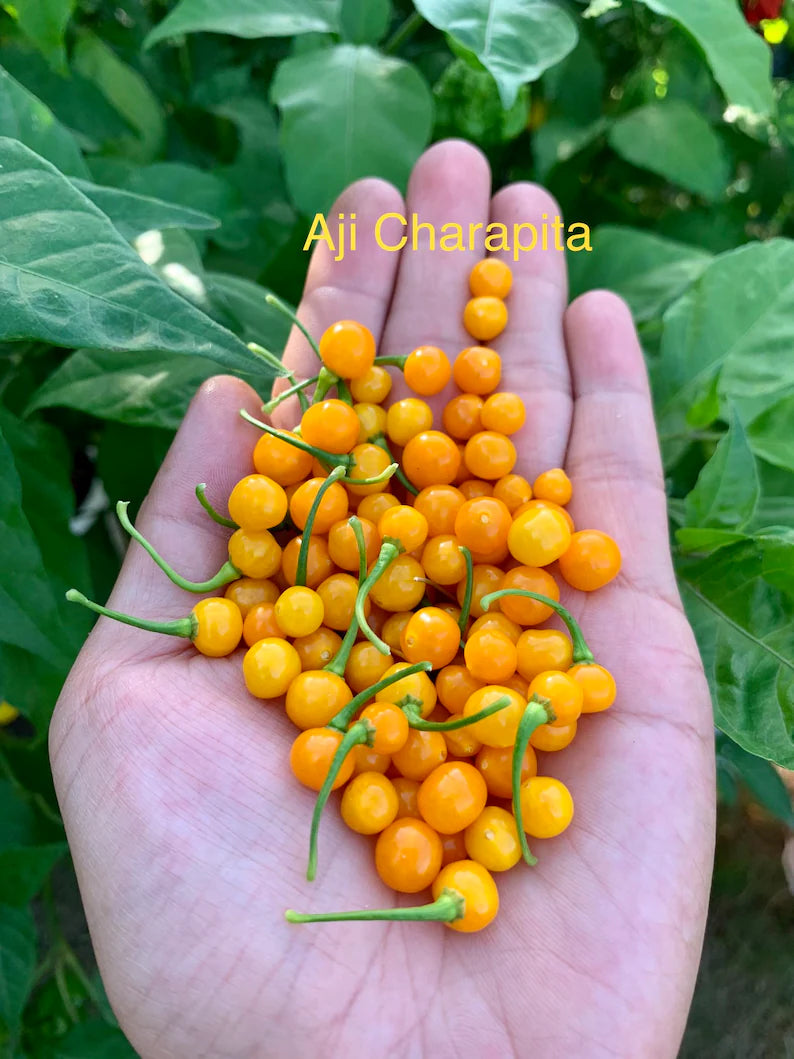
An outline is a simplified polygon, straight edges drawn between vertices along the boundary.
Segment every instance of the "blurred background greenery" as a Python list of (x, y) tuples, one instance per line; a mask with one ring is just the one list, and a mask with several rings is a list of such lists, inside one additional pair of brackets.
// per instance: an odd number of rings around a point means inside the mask
[[(244, 342), (282, 350), (285, 326), (263, 299), (268, 289), (296, 303), (308, 263), (302, 248), (312, 218), (353, 178), (377, 174), (402, 186), (425, 145), (448, 135), (468, 138), (488, 154), (496, 187), (517, 178), (539, 180), (557, 196), (567, 217), (591, 225), (595, 250), (570, 260), (572, 294), (606, 285), (628, 299), (648, 355), (665, 460), (674, 550), (682, 593), (699, 639), (714, 696), (721, 813), (712, 907), (703, 965), (682, 1056), (748, 1059), (794, 1055), (792, 901), (779, 859), (794, 818), (788, 791), (770, 761), (794, 769), (794, 243), (794, 104), (791, 0), (421, 0), (265, 0), (260, 4), (198, 0), (15, 0), (0, 6), (0, 405), (0, 518), (10, 532), (0, 611), (0, 924), (0, 1054), (31, 1059), (121, 1059), (132, 1054), (109, 1009), (95, 968), (45, 752), (47, 725), (60, 687), (90, 622), (63, 607), (63, 589), (73, 583), (104, 599), (123, 551), (109, 501), (122, 496), (138, 508), (196, 386), (221, 366), (244, 365), (265, 396), (273, 370), (246, 365)], [(64, 286), (74, 262), (89, 270), (95, 240), (117, 240), (119, 259), (146, 301), (115, 289), (118, 320), (93, 313), (98, 275)], [(15, 275), (33, 269), (65, 302), (22, 311), (14, 297)], [(69, 239), (69, 255), (47, 272), (48, 252), (56, 238)], [(160, 342), (138, 326), (119, 336), (144, 305)], [(37, 199), (30, 172), (46, 190)]]

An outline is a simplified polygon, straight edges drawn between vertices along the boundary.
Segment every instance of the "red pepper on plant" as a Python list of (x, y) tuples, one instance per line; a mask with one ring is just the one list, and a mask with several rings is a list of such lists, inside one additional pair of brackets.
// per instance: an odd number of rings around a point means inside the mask
[(758, 25), (762, 20), (771, 19), (779, 18), (784, 4), (784, 0), (742, 0), (742, 5), (746, 21), (751, 25)]

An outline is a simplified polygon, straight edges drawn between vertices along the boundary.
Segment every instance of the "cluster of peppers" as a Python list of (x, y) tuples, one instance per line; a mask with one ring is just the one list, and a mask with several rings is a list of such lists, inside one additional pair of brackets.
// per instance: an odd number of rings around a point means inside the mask
[[(572, 587), (589, 593), (612, 581), (621, 567), (616, 541), (596, 529), (577, 530), (567, 509), (573, 486), (562, 468), (550, 469), (531, 482), (514, 471), (518, 453), (510, 437), (523, 427), (526, 409), (517, 394), (499, 391), (501, 360), (488, 343), (505, 328), (512, 275), (506, 263), (488, 257), (473, 268), (463, 324), (476, 341), (451, 361), (438, 347), (422, 346), (405, 355), (378, 356), (371, 331), (354, 320), (337, 321), (316, 342), (293, 315), (320, 360), (317, 376), (300, 381), (282, 369), (289, 385), (263, 407), (267, 416), (288, 399), (300, 404), (300, 421), (289, 431), (240, 413), (262, 432), (252, 453), (253, 467), (228, 497), (228, 518), (214, 510), (200, 485), (196, 495), (211, 517), (231, 529), (228, 560), (211, 580), (192, 583), (174, 571), (130, 522), (124, 502), (116, 508), (122, 525), (177, 585), (206, 596), (183, 618), (159, 623), (108, 610), (71, 589), (68, 598), (130, 625), (191, 640), (197, 650), (210, 657), (230, 656), (244, 641), (243, 676), (249, 693), (269, 703), (280, 700), (298, 730), (288, 760), (295, 779), (317, 793), (309, 834), (308, 879), (316, 877), (319, 820), (332, 791), (341, 788), (341, 817), (353, 831), (373, 837), (378, 876), (398, 893), (432, 891), (433, 901), (417, 907), (310, 914), (287, 911), (290, 922), (354, 919), (437, 920), (462, 933), (481, 930), (497, 915), (499, 899), (493, 875), (521, 863), (536, 863), (526, 838), (553, 839), (571, 823), (574, 801), (563, 782), (538, 772), (537, 751), (553, 754), (571, 744), (581, 715), (605, 710), (615, 701), (615, 680), (594, 658), (573, 615), (562, 605), (553, 569)], [(440, 395), (453, 381), (458, 392), (443, 403), (441, 431), (425, 398)], [(386, 403), (398, 372), (411, 395)], [(544, 625), (557, 614), (567, 631)]]

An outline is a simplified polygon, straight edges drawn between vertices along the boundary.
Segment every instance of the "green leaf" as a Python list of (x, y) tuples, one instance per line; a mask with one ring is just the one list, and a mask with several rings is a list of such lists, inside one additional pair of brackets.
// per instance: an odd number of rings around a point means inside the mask
[(647, 0), (641, 1), (654, 12), (675, 19), (691, 34), (705, 53), (708, 62), (729, 103), (766, 116), (773, 110), (773, 95), (771, 81), (771, 51), (762, 38), (747, 25), (739, 5), (728, 0)]
[(91, 626), (90, 616), (76, 615), (63, 596), (76, 578), (88, 585), (89, 563), (85, 542), (71, 532), (71, 521), (75, 514), (75, 498), (72, 482), (73, 465), (68, 440), (62, 432), (36, 418), (22, 420), (15, 417), (6, 409), (0, 408), (0, 427), (11, 450), (15, 466), (21, 480), (23, 512), (28, 520), (41, 553), (43, 565), (58, 603), (61, 619), (49, 636), (70, 658), (76, 654)]
[(209, 286), (211, 299), (231, 317), (235, 324), (234, 329), (246, 342), (253, 341), (279, 355), (286, 345), (291, 327), (290, 321), (278, 310), (265, 301), (269, 290), (245, 278), (218, 272), (209, 272), (206, 276)]
[[(128, 164), (110, 166), (96, 162), (91, 165), (100, 184), (110, 184), (135, 194), (149, 196), (193, 210), (198, 210), (221, 221), (221, 228), (213, 233), (213, 239), (222, 245), (239, 245), (240, 239), (235, 216), (240, 206), (239, 199), (233, 187), (219, 172), (204, 170), (196, 166), (179, 162), (159, 162), (144, 166)], [(203, 247), (203, 240), (199, 239), (199, 245)]]
[(722, 547), (746, 539), (748, 534), (743, 532), (712, 528), (703, 528), (683, 527), (675, 531), (676, 541), (683, 552), (689, 554), (694, 553), (703, 555), (712, 553)]
[(75, 70), (89, 81), (93, 82), (111, 104), (128, 122), (135, 133), (121, 138), (120, 149), (126, 156), (141, 163), (151, 161), (160, 154), (165, 143), (166, 132), (165, 117), (159, 101), (143, 77), (135, 70), (123, 62), (108, 45), (97, 36), (82, 29), (71, 57)]
[(256, 262), (255, 275), (271, 260), (286, 241), (296, 221), (296, 214), (289, 201), (279, 145), (279, 133), (275, 109), (257, 96), (240, 96), (212, 105), (212, 112), (236, 125), (239, 147), (232, 163), (215, 169), (215, 173), (237, 191), (241, 202), (229, 215), (223, 229), (224, 245), (232, 250), (236, 239), (238, 248), (245, 247), (247, 258)]
[(429, 140), (432, 124), (432, 94), (419, 72), (406, 62), (382, 55), (367, 46), (342, 45), (283, 60), (278, 66), (270, 93), (282, 112), (281, 139), (288, 185), (297, 207), (309, 215), (328, 209), (339, 192), (353, 180), (366, 176), (378, 176), (404, 186), (413, 163)]
[(30, 802), (24, 799), (17, 788), (7, 781), (0, 779), (0, 802), (3, 806), (3, 812), (0, 816), (0, 903), (19, 907), (28, 903), (40, 889), (54, 865), (67, 851), (62, 831), (36, 811)]
[(120, 1029), (101, 1020), (97, 1019), (82, 1022), (74, 1026), (65, 1037), (58, 1040), (54, 1053), (54, 1059), (138, 1059), (138, 1054), (133, 1049)]
[(748, 435), (753, 451), (759, 456), (771, 463), (785, 469), (794, 471), (794, 405), (794, 395), (788, 395), (766, 408), (764, 412), (751, 421), (748, 427)]
[(712, 255), (697, 248), (660, 237), (652, 233), (628, 227), (604, 225), (591, 232), (592, 252), (580, 252), (568, 255), (569, 276), (572, 298), (588, 290), (606, 288), (615, 291), (627, 301), (637, 322), (644, 322), (657, 316), (699, 276), (712, 259)]
[(41, 655), (7, 643), (0, 645), (0, 696), (13, 703), (31, 722), (41, 736), (45, 735), (58, 696), (69, 669), (91, 626), (91, 616), (75, 612), (65, 599), (65, 591), (75, 583), (91, 591), (91, 567), (86, 540), (73, 534), (71, 521), (75, 513), (75, 498), (72, 485), (73, 468), (69, 442), (62, 432), (34, 418), (19, 419), (0, 406), (0, 426), (21, 485), (21, 507), (38, 550), (41, 569), (46, 572), (49, 590), (54, 598), (56, 617), (47, 626), (47, 636), (57, 655), (56, 665)]
[(513, 106), (506, 112), (503, 107), (496, 83), (489, 71), (473, 68), (465, 59), (457, 58), (447, 67), (433, 88), (436, 110), (435, 138), (443, 136), (463, 136), (485, 148), (495, 146), (511, 139), (520, 134), (526, 126), (529, 102), (529, 89), (522, 86)]
[(88, 170), (76, 141), (67, 128), (60, 124), (48, 107), (0, 67), (0, 135), (19, 140), (45, 158), (67, 175), (79, 177), (89, 176)]
[[(753, 243), (719, 256), (707, 267), (688, 293), (666, 311), (659, 358), (653, 372), (658, 424), (661, 435), (684, 435), (688, 426), (688, 412), (716, 383), (721, 403), (731, 401), (746, 419), (745, 403), (750, 396), (762, 397), (794, 386), (794, 363), (791, 357), (794, 332), (794, 244), (790, 240), (773, 239), (763, 243)], [(666, 455), (674, 460), (681, 450), (670, 446)]]
[(777, 126), (782, 137), (790, 146), (794, 146), (794, 84), (781, 82), (782, 88), (777, 104)]
[(84, 150), (95, 151), (131, 132), (129, 124), (108, 101), (96, 85), (73, 70), (67, 78), (54, 72), (37, 52), (9, 43), (3, 46), (2, 55), (3, 65), (14, 78), (49, 108), (60, 122), (73, 133)]
[(162, 352), (140, 352), (121, 357), (115, 351), (80, 349), (71, 355), (47, 380), (34, 397), (27, 411), (56, 406), (70, 407), (98, 417), (130, 424), (176, 429), (183, 418), (189, 402), (203, 381), (218, 371), (217, 364), (205, 358), (191, 357), (174, 357)]
[(11, 448), (0, 429), (0, 523), (3, 527), (4, 574), (0, 584), (0, 642), (11, 644), (40, 654), (47, 660), (57, 665), (69, 659), (52, 641), (59, 624), (58, 611), (50, 584), (45, 572), (41, 554), (29, 522), (22, 509), (22, 488)]
[(64, 40), (66, 28), (71, 18), (76, 0), (13, 0), (13, 2), (3, 3), (3, 7), (14, 15), (24, 35), (35, 45), (51, 67), (63, 73), (67, 73), (67, 66)]
[(504, 108), (508, 109), (515, 101), (520, 86), (536, 79), (547, 69), (553, 66), (575, 47), (578, 35), (576, 24), (563, 7), (552, 0), (417, 0), (415, 5), (420, 14), (435, 27), (447, 33), (464, 47), (472, 51), (496, 80)]
[(269, 0), (265, 5), (259, 0), (230, 0), (222, 6), (214, 0), (182, 0), (147, 36), (143, 47), (148, 48), (164, 39), (196, 32), (213, 32), (248, 38), (291, 36), (311, 32), (336, 32), (339, 28), (339, 0)]
[(0, 1023), (13, 1033), (18, 1029), (23, 1011), (34, 983), (37, 955), (37, 933), (31, 909), (2, 906), (0, 910)]
[(49, 164), (15, 141), (0, 138), (0, 295), (7, 304), (0, 320), (0, 339), (29, 337), (64, 346), (128, 350), (162, 349), (171, 352), (205, 356), (233, 369), (251, 371), (251, 355), (239, 340), (169, 290), (151, 272), (103, 214)]
[(143, 232), (134, 240), (133, 245), (143, 261), (173, 290), (202, 311), (213, 316), (211, 303), (207, 292), (201, 255), (193, 239), (182, 229), (167, 229)]
[(560, 62), (545, 72), (542, 79), (544, 100), (549, 104), (553, 117), (562, 117), (579, 127), (588, 126), (602, 117), (603, 99), (606, 77), (604, 64), (593, 42), (586, 36), (580, 36), (575, 48)]
[(533, 155), (537, 179), (545, 180), (554, 167), (567, 161), (599, 139), (607, 128), (607, 121), (603, 116), (584, 126), (574, 123), (564, 117), (550, 117), (533, 135)]
[(709, 558), (678, 561), (678, 573), (685, 605), (696, 634), (711, 688), (717, 726), (750, 753), (773, 760), (787, 768), (794, 768), (794, 659), (791, 652), (794, 641), (794, 598), (778, 584), (782, 564), (794, 571), (794, 536), (769, 533), (722, 548)]
[(694, 107), (684, 101), (672, 100), (664, 103), (652, 103), (629, 112), (615, 121), (608, 135), (609, 142), (615, 151), (632, 164), (658, 174), (666, 179), (710, 200), (714, 200), (723, 195), (730, 175), (728, 160), (721, 140), (708, 122)]
[(716, 760), (744, 783), (756, 801), (765, 809), (790, 827), (794, 827), (794, 811), (789, 793), (780, 776), (773, 766), (764, 759), (748, 753), (733, 741), (723, 735), (718, 739)]
[(142, 195), (115, 188), (103, 187), (86, 180), (73, 180), (74, 185), (103, 212), (126, 239), (131, 241), (143, 232), (173, 228), (207, 230), (219, 227), (220, 221), (206, 213), (147, 195)]
[(695, 486), (686, 498), (686, 525), (693, 527), (737, 530), (746, 525), (752, 517), (758, 504), (760, 489), (757, 466), (740, 418), (734, 414), (729, 430), (718, 444), (713, 454), (701, 470)]
[(392, 13), (391, 0), (343, 0), (339, 17), (341, 35), (344, 41), (356, 44), (375, 44), (383, 38), (389, 25)]
[(104, 424), (98, 441), (97, 472), (109, 497), (130, 499), (131, 518), (151, 488), (152, 481), (160, 468), (173, 440), (173, 431), (160, 428), (135, 426), (110, 421)]

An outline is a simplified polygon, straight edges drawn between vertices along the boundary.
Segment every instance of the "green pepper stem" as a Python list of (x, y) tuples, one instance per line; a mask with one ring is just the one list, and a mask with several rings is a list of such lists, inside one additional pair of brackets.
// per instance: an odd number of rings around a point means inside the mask
[(507, 707), (512, 702), (508, 696), (502, 696), (493, 703), (472, 715), (458, 717), (451, 721), (435, 722), (424, 720), (421, 716), (420, 710), (414, 705), (404, 706), (403, 710), (408, 718), (409, 726), (421, 731), (446, 732), (466, 727), (485, 719)]
[(332, 485), (345, 475), (345, 467), (338, 466), (332, 470), (328, 476), (319, 487), (309, 510), (304, 528), (302, 532), (301, 541), (297, 563), (295, 581), (295, 586), (305, 586), (306, 582), (308, 556), (312, 532), (316, 516), (325, 494)]
[(303, 334), (319, 359), (322, 360), (318, 345), (307, 329), (299, 319), (294, 311), (283, 301), (271, 292), (268, 292), (265, 296), (266, 303), (274, 307), (291, 321)]
[(100, 615), (143, 630), (191, 639), (194, 639), (198, 631), (198, 622), (194, 614), (184, 618), (167, 621), (155, 621), (139, 618), (116, 611), (100, 605), (89, 599), (82, 593), (75, 589), (69, 589), (66, 594), (66, 599), (71, 602), (76, 602)]
[[(248, 342), (247, 348), (270, 366), (281, 376), (287, 378), (292, 385), (297, 385), (297, 379), (293, 371), (285, 366), (280, 358), (271, 351), (254, 342)], [(298, 396), (302, 412), (309, 408), (309, 403), (305, 395), (299, 390)]]
[(125, 530), (133, 539), (139, 543), (171, 581), (179, 587), (187, 591), (195, 593), (205, 593), (212, 592), (225, 585), (241, 577), (241, 573), (228, 559), (212, 578), (202, 582), (195, 582), (187, 580), (174, 570), (159, 554), (147, 539), (135, 529), (128, 516), (127, 511), (130, 502), (119, 501), (116, 506), (116, 512), (120, 523)]
[(395, 366), (403, 369), (409, 355), (395, 355), (379, 356), (374, 359), (374, 364), (384, 366)]
[(371, 589), (394, 559), (404, 551), (402, 544), (394, 538), (386, 537), (382, 544), (379, 555), (369, 574), (360, 585), (355, 604), (355, 614), (359, 627), (364, 634), (377, 648), (383, 654), (390, 654), (390, 647), (369, 627), (364, 610), (364, 604)]
[[(419, 490), (409, 481), (400, 467), (398, 466), (396, 473), (396, 477), (406, 490), (415, 496), (418, 495)], [(370, 437), (369, 442), (376, 445), (385, 451), (391, 460), (394, 459), (386, 438), (381, 434)]]
[(343, 732), (347, 730), (350, 722), (359, 708), (372, 699), (381, 691), (403, 679), (419, 672), (429, 672), (432, 668), (431, 662), (423, 661), (408, 666), (384, 677), (376, 683), (358, 694), (337, 713), (328, 723), (327, 727), (336, 729)]
[(199, 483), (195, 488), (195, 493), (198, 500), (201, 505), (211, 518), (218, 524), (235, 530), (239, 528), (238, 524), (233, 520), (221, 515), (212, 505), (206, 496), (206, 483)]
[(309, 386), (317, 383), (319, 376), (316, 375), (312, 377), (295, 383), (262, 405), (262, 410), (266, 415), (270, 415), (283, 401), (296, 394), (300, 395), (305, 388)]
[(362, 479), (346, 476), (341, 479), (342, 483), (358, 486), (369, 486), (379, 484), (388, 480), (398, 471), (399, 467), (398, 463), (394, 462), (377, 475)]
[(306, 877), (309, 882), (316, 878), (317, 856), (317, 843), (319, 826), (323, 810), (327, 802), (340, 769), (347, 755), (356, 745), (371, 744), (376, 729), (367, 720), (357, 722), (346, 731), (332, 759), (326, 776), (317, 796), (311, 822), (308, 865)]
[(549, 702), (533, 694), (519, 722), (512, 757), (512, 794), (513, 810), (523, 857), (528, 865), (533, 866), (537, 863), (537, 859), (530, 851), (523, 825), (523, 818), (520, 797), (522, 763), (532, 734), (540, 725), (548, 723), (554, 719), (554, 715), (548, 705), (543, 704)]
[(334, 466), (342, 466), (349, 470), (352, 458), (346, 454), (333, 454), (307, 443), (293, 433), (287, 433), (262, 422), (249, 414), (245, 409), (241, 409), (239, 413), (242, 418), (253, 425), (289, 444), (306, 452), (327, 464)]
[[(343, 677), (349, 658), (350, 653), (356, 641), (359, 628), (355, 613), (335, 657), (324, 667), (326, 671), (334, 673), (339, 677)], [(348, 518), (348, 523), (353, 531), (358, 549), (359, 561), (359, 585), (366, 577), (366, 545), (360, 520), (355, 515)]]
[(558, 602), (542, 594), (528, 590), (507, 588), (495, 591), (483, 597), (481, 601), (481, 606), (484, 611), (488, 609), (491, 603), (505, 596), (513, 596), (533, 599), (545, 604), (555, 611), (563, 620), (570, 633), (573, 645), (573, 664), (586, 663), (592, 663), (596, 660), (583, 635), (581, 628), (570, 612)]
[(470, 614), (473, 590), (473, 560), (470, 550), (465, 546), (461, 545), (458, 550), (463, 554), (466, 566), (466, 582), (463, 599), (461, 607), (461, 611), (458, 622), (461, 636), (465, 636), (466, 626), (468, 622)]
[(451, 923), (463, 918), (465, 914), (465, 899), (456, 889), (444, 888), (438, 898), (431, 903), (420, 906), (373, 910), (371, 909), (330, 913), (300, 913), (290, 909), (285, 912), (285, 919), (291, 923), (309, 923), (351, 921), (433, 921)]
[(293, 374), (290, 370), (286, 368), (282, 361), (276, 354), (257, 343), (253, 342), (249, 342), (246, 347), (257, 357), (270, 365), (280, 375), (288, 378)]
[(330, 390), (334, 387), (338, 387), (340, 380), (338, 376), (324, 365), (319, 371), (317, 385), (313, 397), (313, 403), (317, 403), (324, 400)]

